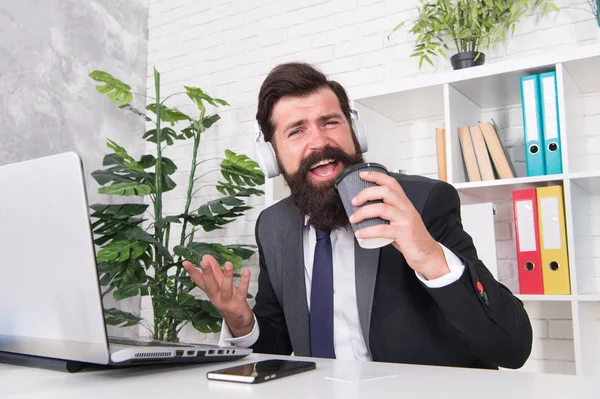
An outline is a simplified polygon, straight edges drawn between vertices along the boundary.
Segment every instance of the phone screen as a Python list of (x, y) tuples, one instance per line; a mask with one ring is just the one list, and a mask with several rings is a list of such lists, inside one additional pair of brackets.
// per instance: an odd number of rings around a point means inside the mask
[(214, 379), (239, 382), (245, 382), (252, 383), (268, 381), (268, 380), (314, 369), (316, 366), (314, 362), (274, 359), (266, 360), (227, 368), (210, 372), (206, 375), (210, 379)]

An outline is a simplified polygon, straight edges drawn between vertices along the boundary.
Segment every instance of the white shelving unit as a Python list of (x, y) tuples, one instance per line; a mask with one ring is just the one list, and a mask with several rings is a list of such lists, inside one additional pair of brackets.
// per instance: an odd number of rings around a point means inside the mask
[[(524, 302), (534, 325), (534, 352), (523, 370), (583, 375), (600, 375), (600, 295), (600, 44), (560, 53), (550, 53), (517, 60), (502, 61), (478, 67), (412, 78), (403, 81), (359, 88), (349, 93), (369, 129), (369, 150), (365, 158), (384, 164), (390, 169), (401, 169), (407, 173), (437, 177), (437, 160), (434, 129), (445, 127), (448, 180), (458, 190), (463, 205), (493, 202), (496, 208), (497, 246), (499, 279)], [(558, 184), (563, 186), (572, 295), (519, 295), (512, 203), (512, 190)], [(552, 70), (557, 71), (563, 174), (531, 177), (526, 177), (519, 77)], [(500, 136), (516, 168), (518, 178), (478, 182), (467, 182), (457, 131), (461, 127), (492, 120), (498, 124)], [(267, 181), (266, 206), (287, 196), (289, 192), (282, 178)]]

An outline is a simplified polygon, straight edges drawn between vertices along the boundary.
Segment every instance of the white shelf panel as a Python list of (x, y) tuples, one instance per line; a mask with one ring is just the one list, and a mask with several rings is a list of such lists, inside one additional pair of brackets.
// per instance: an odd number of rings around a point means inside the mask
[(570, 295), (514, 295), (518, 298), (523, 301), (537, 301), (558, 302), (568, 302), (576, 300), (576, 296)]
[(461, 183), (454, 184), (455, 188), (461, 193), (487, 201), (510, 198), (513, 190), (556, 184), (562, 184), (565, 177), (562, 173), (558, 175), (551, 175), (524, 177), (509, 179), (499, 179), (486, 181)]
[(583, 172), (581, 173), (577, 173), (569, 174), (569, 179), (575, 184), (590, 194), (600, 194), (600, 173), (596, 172)]
[[(495, 62), (491, 61), (481, 66), (457, 70), (451, 70), (434, 73), (424, 73), (420, 75), (407, 77), (396, 81), (360, 86), (349, 89), (349, 96), (357, 101), (365, 98), (386, 95), (416, 89), (421, 89), (434, 86), (440, 86), (447, 83), (453, 83), (473, 79), (525, 70), (534, 70), (559, 63), (566, 63), (569, 71), (573, 70), (573, 74), (582, 70), (584, 75), (590, 78), (597, 78), (597, 74), (593, 73), (600, 68), (592, 66), (588, 67), (578, 60), (594, 56), (600, 56), (600, 43), (570, 48), (560, 52), (551, 52)], [(589, 86), (586, 91), (595, 91)], [(600, 84), (596, 80), (596, 85)]]
[(396, 122), (400, 123), (415, 120), (443, 117), (444, 113), (444, 107), (443, 86), (440, 85), (405, 91), (384, 95), (360, 99), (356, 101), (366, 107)]
[(569, 302), (573, 301), (582, 302), (600, 302), (600, 295), (525, 295), (517, 294), (516, 297), (523, 301), (542, 302)]
[(600, 302), (600, 295), (578, 295), (577, 297), (577, 301), (584, 302)]
[(576, 60), (565, 62), (564, 66), (568, 71), (581, 94), (600, 92), (600, 80), (598, 74), (600, 70), (600, 56), (594, 56), (596, 57), (591, 57), (584, 60)]
[(521, 103), (520, 77), (532, 74), (551, 71), (555, 69), (554, 65), (550, 64), (528, 69), (523, 69), (500, 74), (490, 75), (459, 81), (452, 84), (455, 88), (477, 105), (482, 109), (503, 107)]

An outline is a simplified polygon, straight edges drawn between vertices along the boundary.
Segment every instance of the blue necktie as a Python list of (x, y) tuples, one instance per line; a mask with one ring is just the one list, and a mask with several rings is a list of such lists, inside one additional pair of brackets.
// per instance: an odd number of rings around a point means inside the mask
[(333, 334), (333, 273), (332, 248), (329, 231), (324, 231), (316, 229), (316, 235), (317, 239), (316, 243), (312, 275), (311, 292), (310, 321), (311, 353), (312, 357), (331, 358), (335, 358)]

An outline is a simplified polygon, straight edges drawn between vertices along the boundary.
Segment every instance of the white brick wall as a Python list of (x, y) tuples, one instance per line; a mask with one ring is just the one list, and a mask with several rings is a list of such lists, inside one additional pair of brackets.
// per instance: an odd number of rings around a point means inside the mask
[(532, 353), (527, 363), (522, 369), (524, 371), (569, 374), (575, 374), (574, 349), (571, 308), (570, 302), (526, 302), (525, 307), (530, 317), (534, 334)]
[[(272, 67), (284, 61), (297, 60), (312, 62), (351, 91), (375, 83), (392, 83), (405, 77), (436, 72), (429, 65), (418, 71), (418, 60), (410, 57), (413, 39), (405, 30), (395, 33), (389, 41), (386, 37), (397, 23), (415, 15), (416, 0), (322, 0), (270, 1), (249, 0), (239, 1), (150, 0), (149, 27), (148, 88), (153, 85), (152, 66), (162, 72), (163, 95), (181, 90), (183, 85), (197, 85), (209, 93), (226, 99), (232, 106), (219, 112), (223, 118), (203, 139), (199, 153), (200, 159), (220, 156), (226, 148), (245, 152), (253, 158), (253, 120), (256, 109), (256, 98), (261, 82)], [(516, 36), (506, 46), (500, 45), (486, 53), (488, 63), (595, 41), (597, 27), (591, 17), (572, 10), (564, 11), (543, 22), (534, 31), (536, 16), (527, 16), (518, 27)], [(397, 138), (398, 152), (393, 159), (398, 168), (434, 177), (437, 173), (434, 149), (435, 127), (444, 126), (441, 116), (430, 120), (412, 121), (398, 127), (401, 133)], [(555, 322), (543, 312), (535, 315), (534, 322), (540, 334), (536, 336), (536, 355), (529, 367), (542, 371), (570, 372), (574, 370), (565, 320), (571, 317), (567, 311)], [(497, 230), (501, 280), (513, 288), (517, 276), (511, 203), (498, 203), (499, 214)], [(496, 110), (485, 110), (485, 117), (493, 117), (501, 126), (501, 136), (509, 148), (517, 148), (511, 154), (522, 172), (525, 164), (517, 149), (522, 145), (522, 120), (519, 106)], [(198, 235), (197, 239), (254, 243), (253, 228), (263, 200), (254, 201), (257, 208), (225, 230), (204, 235)], [(169, 155), (181, 165), (189, 164), (189, 148), (179, 146), (169, 151)], [(165, 206), (175, 213), (182, 208), (182, 192), (178, 190), (166, 200)], [(598, 100), (585, 101), (585, 113), (599, 116)], [(437, 69), (449, 69), (447, 60), (437, 59)], [(199, 195), (203, 198), (214, 198), (215, 191), (206, 190)], [(557, 4), (562, 7), (582, 1), (558, 0)], [(257, 279), (256, 260), (248, 263)], [(171, 105), (181, 105), (185, 97), (178, 97)], [(186, 336), (199, 336), (188, 329)], [(177, 181), (185, 181), (185, 177), (176, 176)], [(207, 176), (213, 181), (218, 175)], [(193, 113), (193, 107), (183, 108)]]

